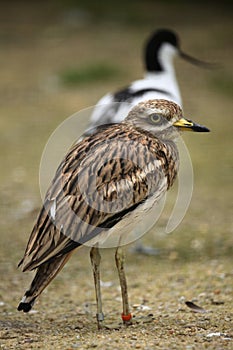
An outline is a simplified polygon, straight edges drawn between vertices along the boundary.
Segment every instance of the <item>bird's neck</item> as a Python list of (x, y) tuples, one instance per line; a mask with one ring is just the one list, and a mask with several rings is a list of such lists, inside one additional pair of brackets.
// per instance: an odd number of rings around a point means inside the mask
[(177, 51), (174, 47), (168, 44), (163, 44), (160, 48), (156, 50), (153, 54), (148, 52), (146, 58), (146, 69), (148, 73), (148, 74), (152, 74), (165, 73), (166, 72), (170, 74), (175, 75), (174, 65), (173, 64), (174, 56), (176, 55)]

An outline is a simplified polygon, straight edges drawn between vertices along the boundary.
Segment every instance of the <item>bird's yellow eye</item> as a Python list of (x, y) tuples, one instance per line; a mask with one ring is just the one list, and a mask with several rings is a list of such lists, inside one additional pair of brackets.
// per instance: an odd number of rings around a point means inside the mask
[(162, 116), (159, 114), (151, 114), (150, 116), (150, 120), (154, 123), (158, 123), (161, 122)]

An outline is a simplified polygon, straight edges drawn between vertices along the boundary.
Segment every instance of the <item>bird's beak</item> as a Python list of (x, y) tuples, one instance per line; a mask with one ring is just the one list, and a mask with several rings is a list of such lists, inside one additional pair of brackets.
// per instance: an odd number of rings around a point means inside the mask
[(191, 56), (180, 50), (179, 49), (179, 53), (180, 57), (194, 65), (199, 66), (210, 69), (219, 68), (220, 66), (219, 64), (215, 63), (206, 62), (195, 58)]
[(177, 121), (173, 123), (173, 126), (177, 127), (181, 130), (187, 131), (204, 132), (209, 132), (210, 130), (204, 126), (198, 124), (184, 118), (182, 118)]

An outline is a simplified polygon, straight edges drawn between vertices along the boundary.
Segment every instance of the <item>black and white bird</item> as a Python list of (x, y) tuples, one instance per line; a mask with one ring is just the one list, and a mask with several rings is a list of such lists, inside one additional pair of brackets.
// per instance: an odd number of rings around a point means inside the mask
[(132, 109), (125, 120), (121, 123), (106, 126), (75, 144), (64, 158), (57, 170), (51, 185), (46, 194), (43, 206), (31, 234), (23, 258), (19, 264), (25, 272), (36, 269), (35, 277), (18, 306), (18, 310), (29, 312), (37, 298), (62, 268), (74, 251), (79, 249), (82, 245), (87, 244), (92, 247), (90, 255), (92, 264), (96, 294), (98, 327), (102, 328), (104, 318), (102, 306), (100, 283), (100, 260), (99, 245), (113, 235), (117, 241), (115, 258), (118, 271), (122, 295), (123, 308), (122, 317), (124, 323), (128, 324), (131, 319), (127, 289), (126, 277), (124, 271), (124, 258), (122, 247), (127, 237), (138, 223), (143, 221), (147, 212), (156, 212), (156, 204), (172, 185), (177, 175), (179, 164), (179, 156), (176, 144), (177, 130), (187, 130), (201, 132), (210, 131), (204, 127), (184, 118), (181, 108), (175, 103), (165, 100), (150, 100), (139, 104)]
[(89, 126), (84, 135), (87, 135), (95, 131), (96, 127), (103, 124), (116, 123), (120, 122), (125, 118), (132, 107), (142, 101), (150, 99), (166, 99), (174, 102), (182, 107), (182, 100), (176, 76), (174, 65), (174, 58), (177, 56), (195, 65), (206, 67), (211, 67), (212, 65), (192, 57), (181, 50), (179, 36), (173, 30), (165, 29), (161, 29), (154, 32), (148, 39), (145, 46), (144, 55), (145, 74), (144, 78), (133, 82), (128, 86), (114, 93), (108, 93), (98, 101), (91, 116)]

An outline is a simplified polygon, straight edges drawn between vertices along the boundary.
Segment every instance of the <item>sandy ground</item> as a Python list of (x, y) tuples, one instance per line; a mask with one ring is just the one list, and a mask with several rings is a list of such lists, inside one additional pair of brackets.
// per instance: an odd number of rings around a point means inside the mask
[[(136, 2), (133, 6), (126, 2), (119, 2), (118, 6), (113, 8), (105, 1), (100, 2), (99, 8), (90, 1), (71, 5), (52, 2), (46, 5), (32, 5), (28, 2), (14, 2), (2, 4), (0, 14), (0, 100), (1, 163), (0, 186), (1, 202), (0, 235), (0, 343), (1, 349), (123, 349), (233, 349), (232, 268), (233, 241), (232, 222), (232, 53), (232, 21), (229, 4), (196, 7), (176, 2), (156, 5), (152, 1)], [(166, 223), (170, 210), (169, 203), (158, 224), (144, 238), (144, 243), (159, 248), (159, 256), (143, 256), (132, 252), (130, 247), (126, 247), (127, 254), (126, 265), (131, 306), (134, 317), (132, 327), (123, 327), (120, 322), (121, 304), (119, 285), (114, 260), (114, 249), (103, 250), (102, 266), (103, 298), (107, 329), (98, 331), (96, 327), (94, 290), (88, 248), (84, 247), (78, 251), (40, 298), (31, 313), (25, 315), (16, 311), (17, 304), (32, 278), (32, 274), (23, 274), (17, 267), (41, 203), (38, 180), (39, 166), (42, 152), (51, 133), (67, 117), (79, 110), (93, 105), (105, 93), (125, 85), (130, 81), (142, 75), (141, 46), (146, 35), (156, 28), (167, 26), (175, 29), (180, 33), (183, 49), (199, 58), (222, 63), (222, 68), (214, 71), (202, 70), (176, 59), (176, 66), (184, 103), (185, 114), (211, 128), (211, 133), (207, 135), (185, 135), (185, 141), (191, 155), (195, 178), (191, 205), (182, 223), (171, 235), (159, 234)], [(75, 86), (67, 86), (60, 83), (61, 72), (94, 64), (111, 64), (119, 72), (110, 79), (85, 82)], [(185, 305), (185, 301), (191, 301), (203, 308), (203, 312), (196, 313)], [(171, 200), (176, 196), (172, 191)]]

